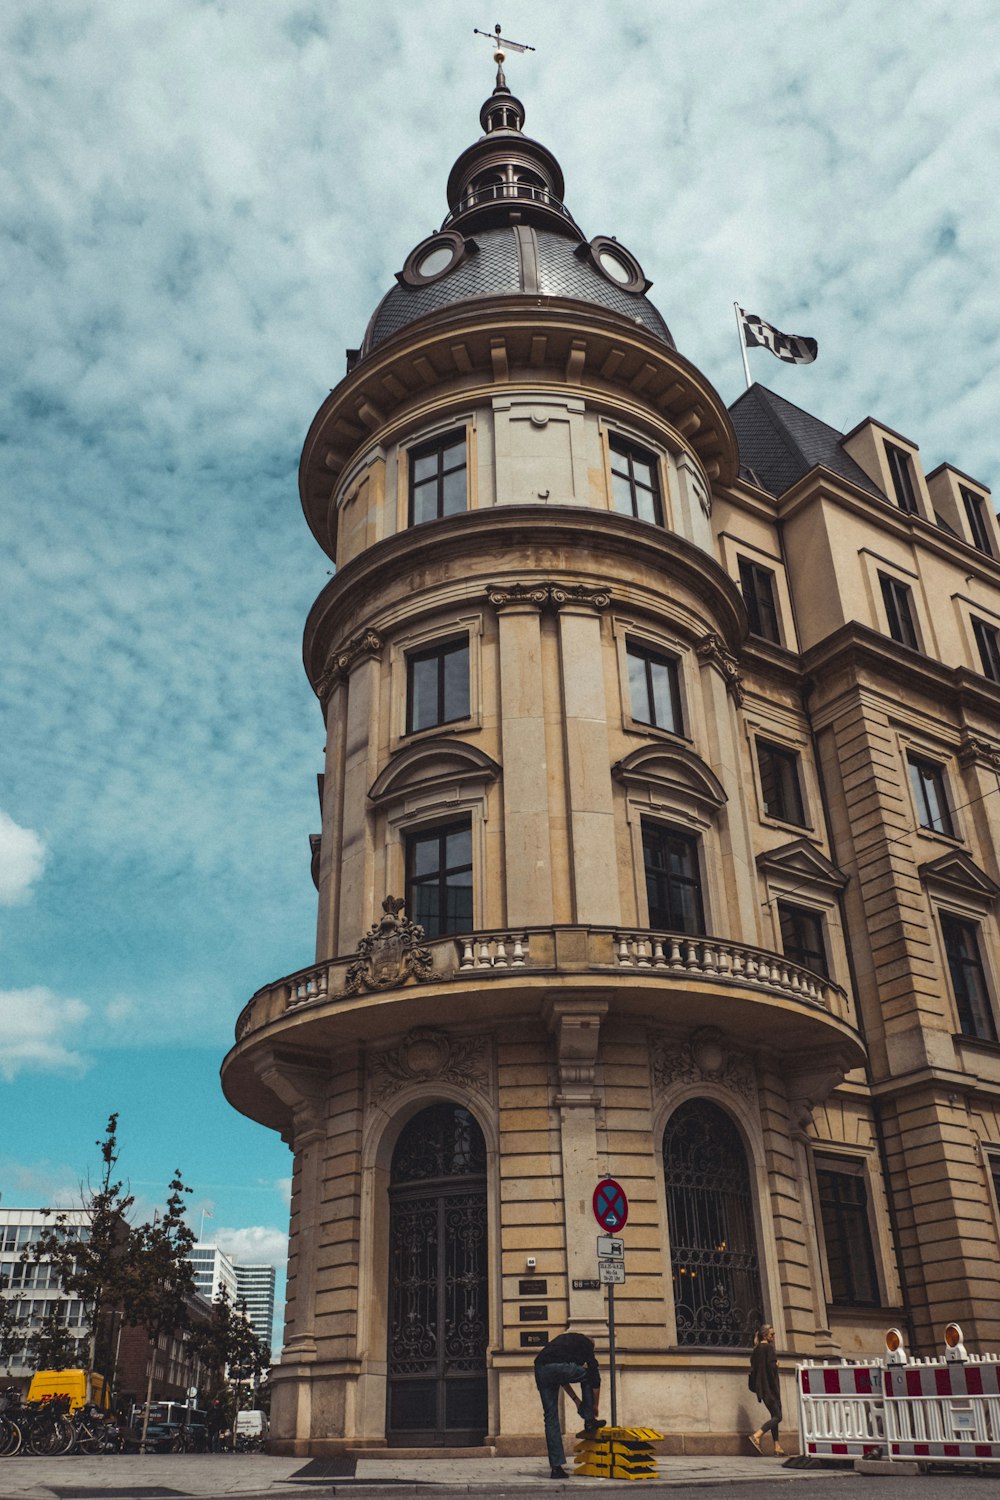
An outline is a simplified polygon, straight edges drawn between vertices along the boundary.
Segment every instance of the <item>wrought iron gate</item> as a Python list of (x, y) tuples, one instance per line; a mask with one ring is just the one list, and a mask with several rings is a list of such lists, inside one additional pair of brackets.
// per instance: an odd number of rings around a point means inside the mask
[(390, 1442), (426, 1445), (479, 1443), (487, 1430), (486, 1346), (488, 1337), (486, 1167), (485, 1142), (473, 1117), (463, 1108), (441, 1103), (424, 1110), (411, 1121), (398, 1142), (392, 1163), (390, 1193), (390, 1258), (387, 1437)]

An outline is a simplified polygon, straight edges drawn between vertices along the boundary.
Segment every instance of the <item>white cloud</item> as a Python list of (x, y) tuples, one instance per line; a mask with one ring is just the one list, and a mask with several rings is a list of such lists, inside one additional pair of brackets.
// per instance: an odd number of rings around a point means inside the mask
[(4, 1185), (4, 1208), (28, 1207), (79, 1208), (82, 1200), (81, 1180), (68, 1165), (54, 1165), (47, 1161), (30, 1163), (20, 1162), (8, 1157), (0, 1157), (0, 1180)]
[(220, 1227), (211, 1231), (212, 1241), (236, 1261), (243, 1264), (270, 1264), (284, 1270), (288, 1255), (288, 1230), (269, 1226), (249, 1226), (242, 1228), (230, 1228)]
[(80, 1000), (60, 997), (41, 985), (25, 989), (0, 991), (0, 1014), (2, 1030), (2, 1046), (0, 1050), (0, 1077), (9, 1082), (23, 1071), (83, 1073), (89, 1065), (89, 1059), (68, 1040), (83, 1027), (89, 1016), (88, 1007)]
[(0, 810), (0, 905), (14, 906), (25, 902), (31, 894), (31, 887), (41, 876), (45, 867), (46, 850), (42, 839), (31, 829), (20, 826), (4, 811)]

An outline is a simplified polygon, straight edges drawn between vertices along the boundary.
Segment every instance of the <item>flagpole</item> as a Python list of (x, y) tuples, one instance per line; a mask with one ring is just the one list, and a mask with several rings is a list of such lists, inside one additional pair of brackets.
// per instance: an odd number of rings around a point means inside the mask
[(734, 301), (734, 309), (738, 328), (738, 332), (747, 389), (751, 386), (751, 379), (744, 334), (744, 329), (739, 304)]

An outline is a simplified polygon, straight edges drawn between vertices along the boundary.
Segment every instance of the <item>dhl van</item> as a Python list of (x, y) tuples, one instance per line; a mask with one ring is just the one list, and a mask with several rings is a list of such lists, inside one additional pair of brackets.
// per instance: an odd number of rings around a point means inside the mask
[(37, 1401), (58, 1396), (68, 1396), (70, 1400), (69, 1411), (74, 1412), (87, 1404), (106, 1410), (110, 1407), (110, 1384), (99, 1374), (81, 1369), (39, 1371), (33, 1375), (27, 1395), (27, 1401)]

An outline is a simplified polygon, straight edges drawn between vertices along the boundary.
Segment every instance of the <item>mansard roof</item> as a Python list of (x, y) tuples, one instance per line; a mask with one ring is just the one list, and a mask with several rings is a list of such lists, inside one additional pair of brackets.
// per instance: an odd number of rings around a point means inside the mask
[(841, 446), (843, 434), (819, 419), (756, 382), (730, 406), (729, 411), (738, 437), (741, 470), (747, 478), (777, 497), (816, 466), (823, 466), (871, 494), (885, 498), (877, 486)]

